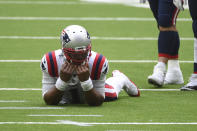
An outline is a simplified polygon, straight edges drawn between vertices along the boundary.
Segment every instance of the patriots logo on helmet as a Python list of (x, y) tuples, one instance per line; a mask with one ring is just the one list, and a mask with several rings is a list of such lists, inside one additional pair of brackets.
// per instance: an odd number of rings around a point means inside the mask
[(63, 41), (64, 39), (65, 43), (69, 43), (67, 42), (71, 41), (67, 33), (65, 32), (63, 36)]
[(68, 35), (65, 31), (66, 30), (63, 30), (61, 35), (62, 37), (61, 36), (62, 42), (63, 47), (64, 46), (71, 41)]
[(90, 39), (90, 36), (88, 32), (87, 33), (87, 38)]

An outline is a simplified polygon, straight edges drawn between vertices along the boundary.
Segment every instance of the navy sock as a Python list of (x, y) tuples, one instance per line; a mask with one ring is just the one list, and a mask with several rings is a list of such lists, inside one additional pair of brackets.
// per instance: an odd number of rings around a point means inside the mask
[(197, 74), (197, 63), (194, 63), (194, 72), (192, 73)]
[(174, 58), (178, 58), (178, 54), (180, 43), (179, 36), (178, 32), (172, 31), (160, 31), (159, 37), (158, 40), (158, 49), (159, 57), (166, 57), (170, 59)]

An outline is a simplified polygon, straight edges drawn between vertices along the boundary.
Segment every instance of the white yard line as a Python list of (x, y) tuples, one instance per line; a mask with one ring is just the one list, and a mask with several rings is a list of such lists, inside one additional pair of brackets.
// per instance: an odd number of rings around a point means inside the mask
[(8, 110), (6, 109), (15, 110), (21, 110), (19, 109), (24, 110), (42, 110), (55, 109), (66, 109), (63, 107), (0, 107), (0, 110)]
[[(147, 41), (148, 40), (152, 41), (153, 40), (158, 40), (158, 38), (154, 37), (106, 37), (92, 36), (91, 39), (94, 40), (135, 40), (133, 41), (143, 40)], [(49, 36), (0, 36), (0, 39), (28, 39), (43, 40), (51, 40), (51, 39), (55, 40), (59, 40), (59, 37)], [(192, 37), (183, 37), (179, 39), (183, 40), (187, 40), (192, 41), (195, 39)]]
[[(31, 4), (32, 6), (32, 4), (47, 5), (64, 5), (81, 4), (100, 4), (98, 3), (105, 4), (119, 4), (127, 6), (131, 6), (143, 8), (150, 8), (148, 4), (148, 2), (144, 3), (140, 3), (139, 0), (81, 0), (76, 2), (70, 1), (65, 1), (67, 2), (63, 1), (35, 1), (31, 0), (33, 1), (0, 1), (0, 4), (23, 4), (27, 5)], [(184, 5), (184, 8), (187, 9), (188, 9), (188, 5)]]
[[(156, 63), (159, 61), (155, 60), (108, 60), (108, 62), (113, 63)], [(183, 63), (195, 63), (192, 61), (181, 61), (181, 60), (178, 62)]]
[(0, 60), (0, 62), (26, 62), (30, 63), (35, 62), (41, 62), (41, 60)]
[(6, 90), (11, 91), (21, 91), (19, 90), (24, 91), (41, 91), (43, 89), (35, 88), (0, 88), (0, 91), (8, 91)]
[(170, 122), (162, 123), (158, 122), (152, 123), (147, 123), (133, 122), (122, 122), (118, 123), (83, 123), (85, 124), (100, 125), (197, 125), (197, 122), (193, 122), (189, 123), (188, 121), (188, 123)]
[[(0, 4), (29, 4), (33, 5), (31, 4), (45, 5), (65, 5), (80, 4), (84, 4), (86, 3), (81, 2), (66, 1), (0, 1)], [(91, 3), (87, 3), (86, 4), (90, 4)]]
[(0, 100), (0, 103), (23, 103), (27, 101), (21, 100)]
[[(109, 63), (155, 63), (158, 61), (156, 60), (108, 60)], [(12, 62), (26, 62), (24, 63), (28, 62), (26, 63), (38, 62), (38, 63), (42, 61), (40, 60), (0, 60), (0, 64), (1, 62), (4, 63), (9, 62), (7, 63)], [(183, 63), (194, 63), (194, 61), (183, 61), (181, 60), (178, 62)]]
[(12, 124), (16, 125), (14, 124), (21, 125), (52, 125), (63, 124), (59, 122), (0, 122), (0, 125), (8, 125), (6, 124), (12, 125), (10, 124), (14, 125)]
[(33, 115), (26, 115), (29, 116), (45, 116), (49, 117), (47, 116), (52, 117), (60, 117), (58, 116), (65, 117), (74, 117), (72, 116), (76, 117), (74, 116), (79, 117), (102, 117), (104, 115), (44, 115), (37, 114)]
[[(0, 91), (40, 91), (43, 89), (35, 88), (0, 88)], [(180, 91), (180, 89), (140, 89), (140, 91)]]
[[(146, 17), (148, 18), (138, 17), (21, 17), (19, 16), (17, 17), (2, 16), (1, 15), (0, 20), (21, 20), (25, 21), (23, 20), (34, 21), (40, 20), (49, 21), (155, 21), (155, 19), (154, 18), (150, 18)], [(190, 21), (191, 23), (192, 19), (190, 18), (178, 18), (177, 21), (181, 21), (186, 22)]]
[[(145, 41), (150, 40), (152, 41), (153, 40), (158, 40), (158, 38), (154, 37), (104, 37), (92, 36), (91, 39), (96, 40), (147, 40)], [(181, 37), (180, 40), (194, 40), (194, 38), (192, 37)]]
[(87, 122), (80, 122), (65, 120), (58, 120), (55, 122), (0, 122), (0, 125), (10, 124), (27, 125), (43, 125), (41, 124), (48, 125), (58, 125), (56, 124), (68, 125), (85, 126), (102, 125), (197, 125), (197, 122), (153, 122), (149, 123), (143, 122), (109, 122), (103, 123), (105, 122), (101, 123)]
[(140, 91), (180, 91), (180, 89), (140, 89)]
[(43, 40), (48, 39), (46, 40), (55, 39), (59, 39), (59, 37), (45, 36), (0, 36), (0, 39), (38, 39), (36, 40), (45, 39)]

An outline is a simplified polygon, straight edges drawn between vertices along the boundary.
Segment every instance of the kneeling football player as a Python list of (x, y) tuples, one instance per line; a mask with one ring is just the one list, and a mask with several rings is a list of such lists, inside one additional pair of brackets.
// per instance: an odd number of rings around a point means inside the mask
[(106, 58), (102, 55), (91, 50), (91, 42), (90, 37), (88, 33), (84, 27), (77, 25), (70, 25), (65, 28), (62, 32), (60, 37), (61, 43), (62, 48), (45, 54), (42, 59), (41, 68), (43, 73), (42, 82), (42, 92), (43, 98), (46, 104), (50, 105), (54, 105), (70, 103), (86, 103), (91, 106), (97, 106), (101, 105), (105, 101), (112, 101), (117, 99), (118, 95), (123, 88), (129, 96), (140, 96), (140, 92), (136, 85), (126, 76), (118, 70), (114, 70), (111, 77), (106, 80), (106, 76), (108, 71), (108, 62)]

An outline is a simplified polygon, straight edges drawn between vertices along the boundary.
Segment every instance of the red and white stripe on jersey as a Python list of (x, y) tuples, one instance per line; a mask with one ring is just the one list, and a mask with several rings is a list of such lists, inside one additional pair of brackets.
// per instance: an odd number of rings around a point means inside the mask
[(91, 78), (92, 80), (96, 80), (100, 79), (102, 69), (103, 65), (104, 64), (106, 59), (105, 58), (104, 56), (100, 54), (96, 54), (93, 64), (91, 74)]
[(112, 101), (117, 99), (117, 94), (113, 86), (106, 84), (105, 85), (105, 101)]
[(50, 75), (50, 76), (54, 77), (58, 77), (59, 76), (58, 73), (58, 69), (57, 62), (55, 54), (55, 51), (53, 51), (45, 54), (48, 67), (48, 71)]

